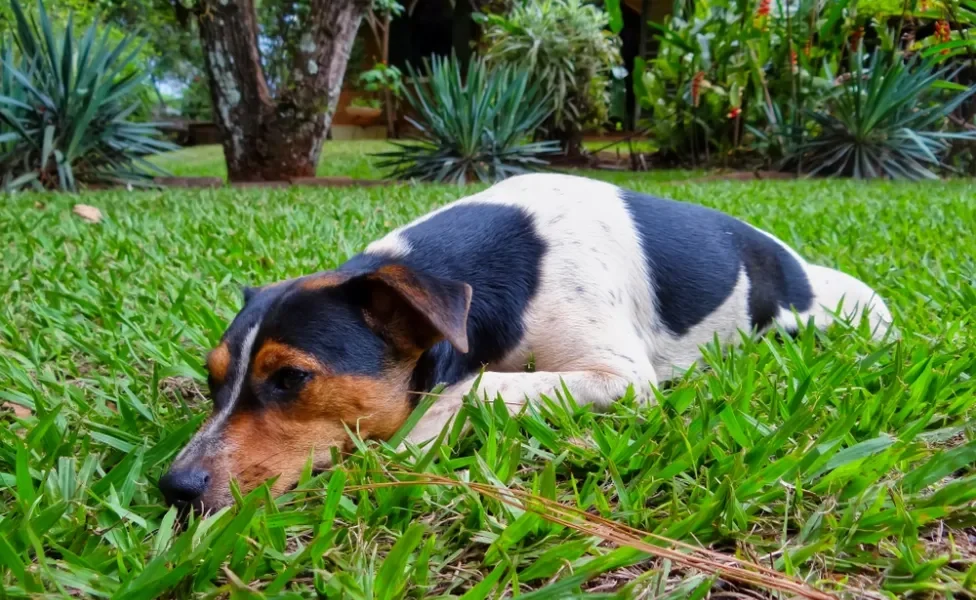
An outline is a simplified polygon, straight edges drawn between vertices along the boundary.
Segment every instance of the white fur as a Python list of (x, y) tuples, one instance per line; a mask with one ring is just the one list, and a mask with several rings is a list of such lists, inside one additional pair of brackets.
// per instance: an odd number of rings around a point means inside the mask
[(174, 461), (174, 465), (179, 465), (184, 459), (191, 460), (196, 460), (201, 452), (205, 452), (208, 446), (217, 442), (220, 433), (237, 404), (246, 378), (251, 353), (258, 331), (260, 323), (254, 325), (248, 330), (242, 343), (240, 353), (235, 371), (230, 394), (227, 401), (215, 415), (209, 419), (205, 427), (194, 436), (190, 443), (185, 446)]
[[(648, 270), (638, 231), (615, 185), (566, 175), (543, 174), (513, 177), (482, 192), (454, 202), (411, 223), (369, 246), (367, 252), (392, 251), (407, 253), (410, 249), (402, 231), (450, 207), (474, 202), (518, 206), (533, 216), (537, 233), (548, 246), (542, 266), (540, 286), (525, 315), (525, 333), (521, 345), (496, 364), (487, 366), (479, 391), (491, 399), (500, 393), (513, 411), (542, 394), (550, 396), (565, 383), (577, 402), (604, 408), (624, 394), (632, 383), (639, 398), (647, 399), (658, 382), (669, 379), (700, 360), (700, 346), (711, 342), (716, 335), (725, 343), (736, 344), (742, 331), (751, 331), (748, 298), (750, 283), (744, 267), (727, 301), (682, 336), (675, 336), (661, 322), (649, 284), (655, 277)], [(857, 316), (850, 308), (871, 309), (873, 331), (881, 337), (892, 319), (882, 300), (862, 282), (838, 271), (808, 264), (796, 252), (765, 231), (803, 265), (815, 295), (814, 305), (800, 316), (804, 321), (812, 317), (819, 327), (829, 324), (841, 298), (846, 298), (844, 315)], [(434, 436), (453, 418), (476, 377), (450, 387), (409, 436), (416, 443)], [(782, 310), (776, 320), (786, 327), (795, 326), (794, 313)], [(534, 360), (536, 372), (524, 373), (528, 361)]]

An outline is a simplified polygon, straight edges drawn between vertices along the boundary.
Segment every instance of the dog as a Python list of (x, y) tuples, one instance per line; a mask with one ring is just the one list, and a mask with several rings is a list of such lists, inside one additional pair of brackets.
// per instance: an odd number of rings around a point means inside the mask
[(657, 198), (582, 177), (557, 174), (532, 174), (513, 177), (434, 211), (372, 243), (336, 269), (244, 291), (244, 305), (206, 361), (214, 411), (158, 483), (168, 503), (207, 512), (233, 503), (228, 484), (233, 477), (245, 493), (272, 477), (274, 495), (294, 487), (310, 456), (316, 469), (330, 468), (333, 448), (343, 453), (355, 450), (346, 428), (364, 439), (388, 440), (405, 422), (424, 393), (443, 383), (446, 387), (406, 439), (420, 446), (450, 424), (479, 376), (478, 394), (493, 400), (499, 393), (514, 413), (525, 403), (566, 387), (577, 403), (605, 409), (632, 389), (640, 401), (653, 398), (653, 389), (702, 360), (700, 348), (718, 338), (723, 344), (737, 344), (743, 332), (759, 336), (778, 326), (790, 333), (808, 321), (823, 329), (837, 318), (869, 321), (873, 337), (883, 338), (892, 326), (892, 317), (883, 300), (863, 282), (837, 270), (811, 264), (776, 237), (724, 213), (698, 205)]

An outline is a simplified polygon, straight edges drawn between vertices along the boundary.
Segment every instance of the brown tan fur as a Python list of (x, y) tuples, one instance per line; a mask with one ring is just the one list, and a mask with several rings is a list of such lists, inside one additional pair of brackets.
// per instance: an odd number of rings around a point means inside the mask
[(209, 373), (217, 383), (223, 383), (226, 379), (227, 373), (231, 360), (231, 356), (228, 348), (226, 342), (222, 342), (208, 354), (206, 362), (207, 369)]
[[(355, 448), (346, 428), (361, 439), (387, 440), (400, 429), (411, 413), (410, 382), (414, 368), (425, 350), (446, 337), (457, 347), (467, 349), (465, 321), (471, 298), (471, 287), (466, 285), (462, 316), (448, 314), (449, 308), (425, 291), (421, 283), (407, 268), (387, 266), (361, 277), (343, 273), (322, 273), (289, 281), (307, 291), (324, 291), (344, 285), (367, 286), (355, 289), (365, 300), (360, 309), (367, 324), (395, 349), (382, 373), (374, 377), (334, 373), (311, 353), (270, 338), (258, 346), (242, 388), (259, 395), (276, 372), (288, 367), (310, 374), (295, 396), (282, 403), (270, 402), (238, 407), (229, 416), (215, 447), (195, 460), (210, 474), (210, 483), (202, 499), (204, 507), (220, 506), (231, 502), (229, 482), (234, 479), (245, 494), (273, 477), (272, 491), (276, 496), (294, 485), (311, 457), (314, 468), (331, 467), (333, 449), (344, 455)], [(216, 382), (226, 382), (232, 355), (224, 342), (208, 355), (207, 366)], [(288, 283), (280, 282), (261, 289)]]
[(279, 476), (272, 489), (276, 495), (294, 485), (310, 456), (317, 468), (331, 465), (331, 447), (348, 454), (354, 447), (343, 425), (363, 439), (388, 439), (405, 422), (412, 409), (408, 398), (409, 368), (393, 368), (386, 379), (380, 380), (361, 376), (333, 375), (311, 355), (275, 341), (268, 341), (256, 352), (251, 385), (260, 385), (267, 377), (284, 367), (298, 368), (314, 373), (296, 398), (284, 405), (240, 412), (232, 416), (224, 436), (225, 452), (214, 472), (218, 489), (226, 489), (228, 480), (233, 476), (245, 492), (271, 477)]
[(337, 286), (349, 280), (349, 275), (343, 273), (333, 272), (326, 272), (303, 278), (299, 287), (309, 291), (314, 291)]

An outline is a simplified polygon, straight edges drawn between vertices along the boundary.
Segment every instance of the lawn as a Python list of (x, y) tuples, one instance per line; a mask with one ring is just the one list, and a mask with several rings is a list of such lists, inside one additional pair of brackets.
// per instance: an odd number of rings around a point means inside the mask
[[(558, 400), (513, 419), (492, 406), (470, 401), (465, 414), (472, 428), (416, 455), (371, 442), (331, 472), (304, 478), (298, 490), (271, 502), (260, 489), (224, 512), (179, 526), (155, 487), (156, 480), (208, 411), (202, 360), (240, 304), (240, 285), (274, 281), (337, 265), (380, 234), (468, 191), (450, 187), (233, 189), (6, 197), (0, 207), (3, 236), (0, 298), (0, 585), (7, 597), (222, 598), (324, 597), (357, 599), (430, 598), (704, 598), (774, 597), (768, 588), (803, 584), (842, 597), (886, 597), (916, 592), (927, 597), (964, 597), (976, 587), (976, 261), (976, 183), (907, 184), (769, 181), (692, 184), (618, 172), (612, 178), (639, 190), (720, 208), (770, 230), (810, 258), (858, 275), (884, 294), (904, 337), (896, 343), (873, 345), (860, 332), (837, 326), (824, 336), (808, 330), (795, 340), (762, 340), (730, 353), (708, 350), (708, 367), (663, 390), (656, 406), (640, 407), (627, 400), (598, 416)], [(783, 574), (746, 584), (715, 572), (736, 558)], [(723, 553), (728, 561), (703, 560), (701, 551), (667, 554), (672, 543), (608, 525), (601, 519)], [(70, 213), (77, 201), (98, 206), (106, 216), (100, 224), (88, 224)], [(327, 157), (322, 168), (347, 160), (364, 174), (371, 167), (359, 157)], [(189, 168), (194, 149), (163, 161)], [(521, 507), (498, 489), (537, 498)], [(775, 597), (820, 597), (809, 590)]]
[[(394, 145), (382, 140), (364, 141), (330, 140), (324, 146), (316, 175), (320, 177), (350, 177), (358, 179), (382, 179), (386, 173), (376, 165), (376, 160), (371, 155), (393, 149)], [(172, 175), (180, 177), (213, 177), (226, 178), (226, 168), (221, 147), (213, 144), (188, 148), (156, 157), (151, 161)], [(647, 172), (641, 178), (660, 180), (686, 179), (703, 173), (699, 171), (689, 171), (672, 170)], [(592, 151), (599, 150), (610, 153), (620, 152), (624, 156), (629, 149), (626, 143), (619, 143), (608, 148), (610, 140), (586, 141), (586, 148)], [(629, 174), (603, 172), (604, 178), (627, 178)], [(637, 148), (650, 149), (646, 142), (634, 142)]]
[[(336, 141), (325, 142), (317, 174), (318, 177), (341, 176), (362, 179), (377, 179), (382, 177), (382, 171), (375, 166), (369, 155), (390, 149), (391, 145), (384, 141)], [(217, 145), (207, 145), (187, 148), (153, 158), (153, 162), (175, 176), (184, 177), (215, 177), (226, 178), (226, 167), (221, 147)]]

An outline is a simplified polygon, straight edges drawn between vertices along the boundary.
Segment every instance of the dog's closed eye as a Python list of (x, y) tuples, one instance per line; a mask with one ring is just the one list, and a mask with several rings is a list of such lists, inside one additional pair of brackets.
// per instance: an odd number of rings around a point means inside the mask
[(297, 391), (310, 379), (311, 373), (304, 370), (292, 367), (281, 367), (269, 378), (269, 382), (276, 391), (284, 393)]

